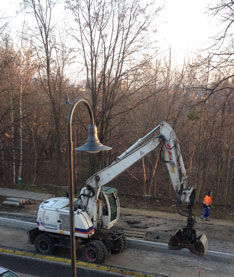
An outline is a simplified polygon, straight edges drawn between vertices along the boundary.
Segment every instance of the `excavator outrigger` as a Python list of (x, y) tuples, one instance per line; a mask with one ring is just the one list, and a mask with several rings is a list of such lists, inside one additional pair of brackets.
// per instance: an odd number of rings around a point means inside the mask
[[(103, 262), (108, 255), (107, 252), (114, 254), (121, 252), (126, 248), (126, 239), (124, 235), (124, 231), (116, 231), (115, 226), (118, 222), (120, 215), (120, 205), (116, 188), (104, 187), (108, 183), (128, 168), (161, 145), (161, 158), (166, 164), (178, 204), (183, 203), (187, 205), (187, 225), (170, 238), (168, 248), (172, 250), (179, 250), (183, 248), (189, 249), (192, 253), (200, 256), (204, 256), (208, 248), (208, 241), (206, 235), (204, 234), (198, 236), (194, 227), (195, 219), (192, 213), (195, 196), (195, 188), (187, 184), (187, 176), (182, 157), (180, 147), (175, 132), (168, 123), (162, 122), (115, 159), (110, 165), (96, 173), (86, 181), (86, 185), (82, 188), (78, 199), (75, 199), (75, 209), (74, 213), (75, 223), (75, 236), (79, 243), (84, 245), (83, 250), (83, 257), (85, 261), (98, 263)], [(69, 227), (69, 199), (64, 197), (50, 199), (42, 203), (39, 208), (37, 217), (38, 227), (28, 232), (30, 242), (35, 244), (36, 250), (44, 254), (49, 254), (53, 252), (54, 246), (70, 246), (69, 241), (70, 230)]]

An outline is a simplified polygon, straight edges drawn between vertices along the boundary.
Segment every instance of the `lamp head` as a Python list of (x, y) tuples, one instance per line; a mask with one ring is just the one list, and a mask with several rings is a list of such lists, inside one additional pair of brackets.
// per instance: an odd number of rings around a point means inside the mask
[(82, 146), (74, 149), (77, 151), (84, 151), (94, 154), (92, 153), (97, 153), (101, 151), (107, 151), (112, 149), (113, 148), (104, 145), (100, 143), (97, 133), (97, 129), (96, 125), (90, 124), (88, 127), (88, 137), (86, 143)]

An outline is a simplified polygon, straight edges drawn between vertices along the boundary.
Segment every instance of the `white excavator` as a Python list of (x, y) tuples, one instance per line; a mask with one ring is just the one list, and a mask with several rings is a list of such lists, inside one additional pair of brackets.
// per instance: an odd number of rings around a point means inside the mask
[[(127, 246), (127, 241), (123, 231), (116, 226), (120, 217), (120, 204), (117, 189), (105, 185), (116, 177), (128, 168), (161, 145), (161, 156), (167, 167), (171, 181), (178, 203), (185, 203), (187, 207), (186, 213), (187, 219), (187, 225), (170, 238), (168, 248), (172, 250), (179, 250), (183, 248), (189, 249), (192, 253), (200, 256), (204, 256), (208, 248), (208, 241), (205, 234), (197, 235), (194, 228), (195, 218), (192, 213), (195, 196), (195, 189), (187, 184), (187, 178), (179, 144), (175, 132), (168, 123), (162, 122), (113, 161), (110, 165), (96, 173), (87, 180), (85, 186), (81, 189), (79, 197), (74, 199), (74, 207), (75, 237), (78, 245), (83, 245), (82, 254), (84, 260), (91, 263), (102, 263), (109, 254), (114, 254), (122, 252)], [(55, 246), (70, 247), (69, 198), (65, 197), (59, 197), (46, 200), (40, 204), (37, 217), (37, 227), (29, 231), (28, 235), (30, 243), (35, 245), (36, 251), (43, 254), (51, 254), (55, 251)]]

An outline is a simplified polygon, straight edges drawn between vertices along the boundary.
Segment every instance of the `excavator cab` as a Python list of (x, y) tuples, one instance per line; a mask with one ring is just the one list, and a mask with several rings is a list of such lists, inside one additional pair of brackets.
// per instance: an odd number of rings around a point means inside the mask
[(117, 189), (110, 187), (102, 187), (102, 191), (99, 196), (101, 207), (99, 207), (99, 210), (102, 210), (101, 215), (102, 228), (109, 229), (116, 224), (120, 216), (120, 209), (119, 198), (117, 193)]

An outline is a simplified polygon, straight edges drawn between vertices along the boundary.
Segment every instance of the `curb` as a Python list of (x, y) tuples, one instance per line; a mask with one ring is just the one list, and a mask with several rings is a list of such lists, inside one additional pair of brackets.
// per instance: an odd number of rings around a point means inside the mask
[[(63, 269), (63, 273), (67, 272), (67, 274), (70, 270), (71, 259), (69, 259), (50, 256), (45, 256), (38, 254), (2, 248), (0, 248), (0, 252), (1, 262), (4, 267), (5, 265), (3, 256), (5, 256), (5, 260), (7, 261), (11, 259), (20, 260), (24, 259), (26, 261), (20, 265), (24, 264), (23, 265), (25, 271), (25, 263), (28, 259), (30, 264), (36, 263), (39, 271), (40, 270), (40, 274), (44, 273), (43, 274), (44, 277), (48, 276), (52, 277), (55, 276), (59, 276), (59, 273), (61, 273), (61, 268)], [(99, 277), (106, 276), (126, 276), (147, 277), (152, 277), (157, 275), (122, 269), (124, 268), (111, 267), (103, 265), (93, 264), (86, 263), (81, 261), (76, 262), (77, 269), (77, 273), (82, 274), (81, 276), (101, 276)], [(46, 274), (41, 271), (48, 267), (52, 268)], [(42, 276), (43, 275), (37, 275), (39, 272), (35, 272), (35, 268), (34, 274), (38, 276)], [(12, 265), (15, 264), (11, 261)], [(17, 270), (20, 272), (19, 267)], [(30, 272), (24, 272), (25, 273), (32, 273)]]
[[(128, 242), (128, 246), (132, 248), (142, 249), (147, 250), (153, 251), (168, 252), (168, 245), (167, 243), (163, 243), (151, 241), (140, 240), (128, 238), (127, 240)], [(187, 249), (183, 249), (179, 250), (169, 250), (174, 252), (173, 253), (178, 255), (182, 255), (183, 252), (185, 252), (189, 255), (193, 256), (195, 258), (200, 259), (215, 260), (219, 260), (220, 262), (220, 259), (234, 261), (234, 254), (230, 253), (217, 251), (211, 250), (207, 250), (207, 251), (204, 257), (196, 256), (193, 254)]]

